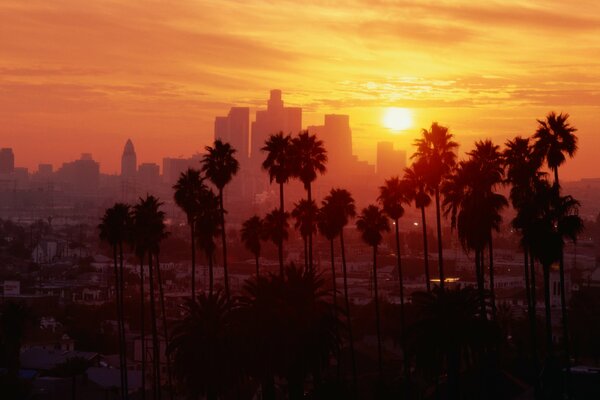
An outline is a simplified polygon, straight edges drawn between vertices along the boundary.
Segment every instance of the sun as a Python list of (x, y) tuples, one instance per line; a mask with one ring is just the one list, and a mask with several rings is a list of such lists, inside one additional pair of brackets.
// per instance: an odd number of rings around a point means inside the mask
[(383, 125), (392, 131), (397, 132), (405, 130), (411, 128), (413, 125), (413, 118), (412, 111), (406, 108), (389, 107), (385, 111), (383, 118)]

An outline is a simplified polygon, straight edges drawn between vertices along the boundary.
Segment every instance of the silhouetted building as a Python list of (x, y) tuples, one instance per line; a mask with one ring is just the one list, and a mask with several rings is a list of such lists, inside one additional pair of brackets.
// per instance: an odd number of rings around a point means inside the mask
[(99, 163), (93, 160), (91, 154), (87, 153), (82, 153), (81, 158), (72, 162), (64, 163), (56, 173), (57, 178), (71, 189), (75, 190), (75, 191), (88, 192), (96, 191), (99, 185), (100, 169)]
[(14, 165), (15, 163), (14, 158), (14, 154), (12, 148), (2, 148), (0, 151), (0, 174), (9, 174), (14, 172)]
[(150, 189), (155, 187), (159, 184), (160, 178), (160, 168), (158, 164), (152, 163), (143, 163), (139, 165), (138, 174), (138, 181), (143, 189)]
[(353, 160), (352, 153), (352, 133), (349, 122), (349, 115), (331, 114), (324, 116), (324, 125), (316, 126), (308, 126), (309, 133), (317, 135), (323, 141), (328, 153), (328, 168), (334, 173), (343, 171), (347, 172), (352, 165)]
[(404, 168), (406, 167), (406, 152), (403, 150), (395, 150), (393, 142), (377, 142), (377, 175), (385, 179), (395, 176), (402, 176)]
[(137, 170), (137, 159), (134, 147), (131, 139), (128, 139), (125, 145), (121, 160), (121, 176), (125, 178), (135, 178)]
[(302, 128), (302, 109), (298, 107), (284, 107), (281, 90), (275, 89), (270, 91), (270, 98), (268, 102), (266, 110), (257, 111), (255, 120), (252, 124), (251, 141), (251, 157), (258, 160), (262, 159), (264, 154), (260, 151), (269, 135), (274, 133), (283, 132), (287, 134), (298, 134)]
[(162, 172), (163, 182), (172, 185), (176, 182), (182, 172), (183, 172), (189, 168), (200, 169), (201, 167), (201, 155), (197, 154), (189, 158), (173, 158), (167, 157), (163, 158), (163, 167)]
[(41, 176), (46, 177), (50, 177), (53, 173), (53, 168), (52, 164), (39, 164), (38, 167), (38, 174)]
[(215, 139), (220, 139), (231, 144), (236, 151), (236, 157), (240, 162), (244, 162), (249, 157), (249, 146), (250, 134), (249, 129), (250, 111), (248, 107), (232, 107), (226, 117), (215, 117), (214, 134)]

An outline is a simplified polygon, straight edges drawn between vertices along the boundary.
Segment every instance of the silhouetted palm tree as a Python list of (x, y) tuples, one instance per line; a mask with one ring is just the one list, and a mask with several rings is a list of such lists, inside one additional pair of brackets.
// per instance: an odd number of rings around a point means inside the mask
[(200, 171), (190, 168), (186, 171), (182, 172), (177, 182), (173, 187), (174, 191), (174, 199), (176, 204), (186, 215), (188, 224), (190, 228), (191, 248), (191, 262), (192, 266), (191, 275), (191, 297), (194, 298), (196, 293), (196, 262), (195, 222), (198, 211), (200, 207), (201, 195), (206, 188), (203, 182)]
[(237, 332), (232, 305), (225, 295), (219, 291), (215, 293), (203, 293), (193, 299), (188, 300), (184, 309), (185, 315), (183, 319), (175, 324), (173, 328), (172, 340), (168, 347), (168, 353), (173, 357), (175, 377), (187, 399), (197, 399), (203, 396), (210, 400), (214, 400), (228, 393), (235, 387), (241, 372), (239, 363), (236, 362), (237, 350), (235, 335)]
[[(292, 149), (292, 139), (290, 135), (285, 135), (281, 132), (277, 134), (269, 136), (264, 145), (260, 151), (267, 152), (267, 156), (261, 167), (269, 172), (270, 183), (274, 181), (279, 185), (280, 208), (281, 213), (285, 212), (284, 207), (284, 186), (293, 175), (293, 161), (291, 157)], [(280, 270), (284, 270), (283, 255), (283, 241), (276, 244), (278, 248), (278, 254), (280, 266)]]
[(223, 258), (225, 289), (226, 296), (230, 296), (228, 275), (227, 258), (226, 233), (225, 224), (225, 215), (223, 195), (223, 189), (228, 184), (239, 169), (239, 163), (234, 156), (236, 150), (228, 143), (223, 143), (220, 139), (216, 139), (213, 146), (205, 146), (206, 153), (203, 158), (202, 163), (202, 171), (204, 171), (207, 178), (215, 185), (218, 190), (219, 207), (220, 209)]
[(412, 157), (425, 162), (427, 166), (427, 179), (428, 185), (433, 191), (435, 197), (436, 217), (438, 248), (438, 258), (440, 281), (440, 286), (443, 291), (445, 280), (443, 264), (443, 251), (440, 206), (440, 187), (442, 183), (451, 171), (456, 162), (456, 149), (459, 145), (452, 140), (453, 135), (449, 133), (448, 128), (440, 125), (435, 121), (429, 130), (422, 129), (422, 138), (415, 141), (416, 151)]
[[(154, 272), (154, 257), (159, 251), (159, 246), (162, 239), (166, 236), (165, 213), (160, 210), (162, 203), (155, 197), (147, 194), (146, 198), (140, 198), (139, 202), (134, 206), (133, 213), (133, 221), (135, 240), (138, 247), (138, 251), (143, 251), (147, 255), (148, 265), (148, 275), (150, 294), (149, 298), (150, 302), (150, 310), (152, 335), (153, 365), (153, 388), (154, 398), (161, 398), (160, 375), (160, 352), (158, 336), (155, 297)], [(144, 300), (142, 298), (142, 309)]]
[(405, 181), (401, 181), (397, 176), (386, 180), (383, 186), (379, 186), (379, 195), (378, 200), (382, 207), (384, 213), (393, 221), (395, 230), (396, 253), (398, 278), (400, 290), (400, 308), (401, 330), (401, 343), (403, 354), (405, 372), (408, 381), (410, 378), (410, 369), (406, 342), (405, 327), (404, 294), (404, 285), (402, 269), (400, 239), (399, 224), (399, 220), (404, 214), (403, 204), (410, 204), (410, 199), (409, 188)]
[(202, 192), (200, 206), (196, 219), (196, 226), (195, 230), (196, 238), (199, 246), (204, 252), (207, 260), (209, 272), (209, 294), (213, 295), (214, 285), (214, 253), (216, 249), (215, 238), (221, 235), (222, 223), (219, 199), (209, 188)]
[(355, 203), (350, 192), (344, 189), (332, 189), (329, 194), (322, 200), (322, 208), (326, 209), (330, 217), (336, 231), (338, 232), (340, 239), (342, 262), (342, 268), (344, 291), (344, 300), (347, 319), (347, 325), (352, 367), (353, 381), (354, 386), (356, 387), (357, 381), (356, 361), (355, 356), (354, 342), (352, 326), (347, 275), (347, 269), (345, 253), (344, 232), (344, 227), (348, 224), (349, 220), (356, 215)]
[(18, 380), (18, 375), (20, 367), (20, 355), (22, 342), (25, 337), (26, 330), (28, 325), (33, 322), (33, 316), (32, 311), (29, 307), (22, 303), (17, 303), (10, 301), (3, 301), (0, 311), (0, 344), (2, 345), (4, 354), (6, 358), (7, 376), (7, 383), (16, 383)]
[(573, 134), (578, 130), (568, 123), (569, 114), (551, 112), (547, 115), (545, 120), (537, 120), (538, 124), (538, 128), (533, 137), (535, 139), (534, 148), (536, 152), (545, 160), (548, 166), (554, 172), (554, 185), (559, 186), (558, 168), (565, 162), (566, 156), (573, 157), (577, 149), (577, 136)]
[(382, 240), (382, 233), (390, 230), (388, 218), (383, 213), (381, 209), (375, 205), (370, 205), (363, 209), (357, 220), (356, 225), (357, 229), (361, 232), (361, 236), (364, 242), (373, 247), (373, 268), (372, 272), (373, 276), (374, 300), (376, 317), (376, 327), (378, 350), (378, 365), (379, 377), (381, 378), (383, 374), (382, 358), (380, 318), (377, 275), (377, 249)]
[[(530, 329), (532, 360), (534, 374), (538, 375), (539, 367), (537, 344), (536, 291), (536, 278), (534, 264), (534, 258), (530, 250), (530, 236), (528, 232), (532, 225), (537, 209), (535, 192), (544, 174), (539, 171), (543, 160), (536, 155), (529, 138), (516, 137), (506, 142), (503, 155), (506, 172), (506, 182), (511, 185), (509, 196), (512, 206), (516, 211), (516, 215), (511, 222), (512, 227), (522, 234), (520, 243), (524, 253), (524, 270)], [(539, 393), (539, 383), (536, 379), (536, 393)]]
[(430, 292), (416, 292), (412, 294), (412, 302), (415, 308), (416, 321), (410, 330), (411, 346), (414, 350), (417, 370), (426, 375), (433, 374), (436, 381), (440, 375), (446, 372), (448, 379), (448, 398), (455, 399), (461, 398), (459, 390), (459, 376), (462, 364), (477, 362), (479, 355), (484, 354), (486, 348), (492, 345), (495, 337), (494, 326), (488, 321), (482, 319), (479, 313), (479, 295), (472, 287), (459, 288), (442, 291), (441, 288), (435, 288)]
[(124, 308), (123, 295), (124, 291), (123, 278), (123, 243), (130, 239), (131, 223), (131, 212), (129, 204), (117, 203), (112, 207), (107, 209), (98, 227), (100, 232), (99, 235), (101, 240), (106, 242), (112, 247), (113, 255), (115, 282), (115, 301), (117, 309), (117, 314), (119, 346), (120, 375), (121, 383), (121, 393), (124, 400), (127, 396), (128, 390), (126, 349), (124, 323)]
[[(309, 134), (308, 131), (303, 131), (296, 137), (292, 139), (292, 155), (294, 176), (298, 178), (303, 184), (307, 192), (307, 197), (308, 203), (312, 203), (312, 182), (316, 180), (318, 174), (324, 174), (326, 171), (327, 153), (322, 140), (320, 140), (314, 135)], [(308, 249), (309, 269), (313, 270), (312, 247), (312, 233), (308, 235)]]
[(431, 202), (431, 198), (428, 193), (427, 184), (427, 166), (425, 160), (416, 160), (410, 167), (405, 169), (403, 179), (409, 189), (409, 198), (415, 202), (415, 207), (421, 211), (424, 265), (427, 292), (431, 291), (430, 284), (429, 262), (428, 247), (427, 229), (425, 208), (429, 206)]
[[(289, 225), (288, 223), (289, 213), (283, 212), (279, 209), (275, 209), (266, 215), (263, 221), (264, 222), (265, 236), (277, 246), (284, 241), (288, 239), (288, 231)], [(280, 263), (280, 275), (283, 276), (284, 274), (283, 264)]]
[(259, 216), (256, 215), (243, 222), (241, 230), (241, 239), (245, 246), (255, 257), (256, 271), (256, 275), (260, 276), (259, 265), (259, 260), (261, 249), (261, 241), (266, 239), (265, 231), (263, 221)]
[(314, 200), (310, 202), (306, 199), (302, 199), (298, 203), (294, 204), (294, 208), (292, 211), (291, 215), (295, 220), (294, 228), (298, 230), (304, 242), (304, 249), (305, 269), (309, 270), (308, 253), (308, 238), (317, 232), (316, 222), (317, 224), (317, 218), (318, 208)]

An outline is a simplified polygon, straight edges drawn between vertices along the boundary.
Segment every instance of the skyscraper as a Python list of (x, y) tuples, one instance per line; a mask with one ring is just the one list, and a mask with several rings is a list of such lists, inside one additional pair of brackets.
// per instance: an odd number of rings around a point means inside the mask
[(403, 150), (394, 150), (394, 146), (392, 142), (377, 142), (377, 175), (385, 179), (395, 176), (402, 176), (404, 168), (406, 167), (406, 152)]
[(9, 174), (14, 172), (14, 154), (12, 148), (2, 148), (0, 151), (0, 174)]
[(125, 145), (121, 160), (121, 177), (126, 178), (135, 178), (137, 171), (137, 159), (134, 147), (131, 139), (128, 139)]
[(242, 165), (249, 156), (249, 129), (250, 111), (248, 107), (232, 107), (226, 117), (215, 117), (214, 134), (215, 139), (220, 139), (231, 144), (236, 151), (236, 156)]
[(324, 125), (316, 126), (308, 126), (309, 133), (317, 135), (323, 141), (328, 153), (328, 168), (333, 172), (337, 172), (345, 170), (350, 167), (353, 160), (352, 155), (352, 132), (350, 127), (348, 115), (334, 114), (330, 114), (324, 116)]

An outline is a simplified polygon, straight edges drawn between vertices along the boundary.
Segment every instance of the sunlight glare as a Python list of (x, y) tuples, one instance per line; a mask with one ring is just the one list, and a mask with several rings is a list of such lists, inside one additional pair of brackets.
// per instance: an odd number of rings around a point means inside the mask
[(383, 125), (392, 131), (397, 132), (405, 130), (413, 126), (413, 118), (412, 111), (406, 108), (390, 107), (386, 109), (383, 119)]

